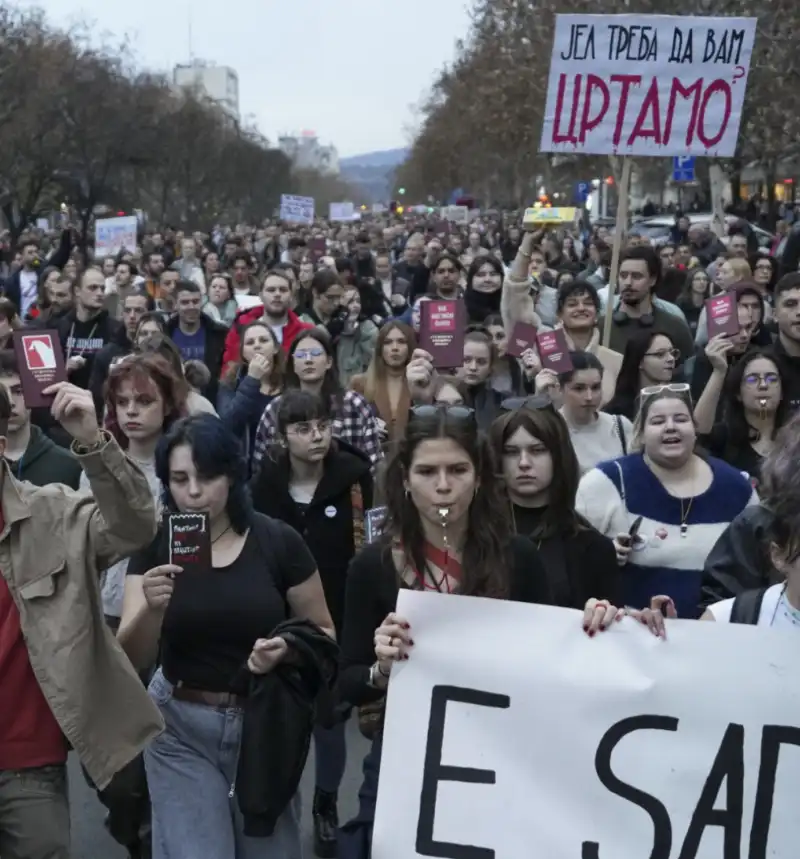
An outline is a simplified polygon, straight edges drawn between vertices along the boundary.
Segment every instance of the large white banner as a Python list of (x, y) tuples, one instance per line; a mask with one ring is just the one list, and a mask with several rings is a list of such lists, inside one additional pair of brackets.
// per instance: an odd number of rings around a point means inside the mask
[(392, 669), (373, 840), (372, 859), (411, 859), (424, 856), (463, 859), (795, 859), (799, 855), (797, 798), (800, 793), (800, 661), (797, 657), (797, 635), (763, 628), (684, 621), (669, 622), (667, 641), (655, 638), (630, 618), (592, 639), (583, 633), (578, 611), (402, 590), (396, 610), (409, 620), (415, 645), (410, 659)]
[(329, 220), (332, 221), (346, 222), (355, 220), (355, 208), (352, 202), (329, 203)]
[(540, 151), (574, 153), (663, 156), (688, 155), (732, 157), (736, 146), (755, 33), (756, 19), (634, 15), (557, 15)]

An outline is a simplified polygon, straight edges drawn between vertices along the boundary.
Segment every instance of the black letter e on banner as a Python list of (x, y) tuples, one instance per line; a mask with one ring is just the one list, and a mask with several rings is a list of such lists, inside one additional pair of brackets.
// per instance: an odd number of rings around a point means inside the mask
[(496, 784), (496, 771), (441, 765), (447, 704), (451, 701), (476, 706), (504, 709), (510, 708), (510, 697), (466, 688), (450, 686), (435, 686), (432, 691), (431, 705), (422, 783), (416, 843), (417, 854), (445, 859), (495, 859), (494, 849), (461, 844), (434, 841), (433, 836), (438, 784), (443, 781), (459, 782), (471, 784)]

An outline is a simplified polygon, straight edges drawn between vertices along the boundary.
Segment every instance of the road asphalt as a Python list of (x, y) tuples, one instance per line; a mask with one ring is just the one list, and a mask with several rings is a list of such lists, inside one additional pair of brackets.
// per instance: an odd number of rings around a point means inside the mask
[[(72, 859), (126, 859), (127, 853), (108, 835), (103, 824), (105, 811), (85, 782), (76, 756), (72, 753), (68, 766), (70, 778), (70, 799), (72, 814)], [(347, 768), (339, 796), (340, 821), (345, 822), (357, 812), (357, 795), (361, 782), (361, 766), (368, 749), (368, 742), (358, 732), (356, 718), (351, 718), (347, 728), (348, 755)], [(312, 830), (310, 809), (314, 785), (314, 757), (313, 744), (301, 785), (301, 793), (303, 800), (303, 830), (307, 843), (306, 856), (312, 858)]]

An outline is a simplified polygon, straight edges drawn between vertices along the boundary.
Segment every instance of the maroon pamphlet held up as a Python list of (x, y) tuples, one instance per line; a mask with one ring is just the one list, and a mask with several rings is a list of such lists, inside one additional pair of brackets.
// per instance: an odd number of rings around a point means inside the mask
[(49, 407), (53, 401), (53, 396), (46, 396), (41, 392), (50, 385), (68, 380), (58, 331), (50, 330), (33, 331), (26, 329), (14, 332), (13, 340), (18, 362), (20, 379), (26, 408)]
[(707, 328), (709, 339), (720, 335), (733, 336), (739, 333), (740, 327), (736, 297), (735, 293), (729, 292), (706, 299)]
[(556, 329), (552, 331), (539, 333), (537, 337), (538, 349), (542, 368), (550, 370), (558, 374), (570, 372), (573, 368), (569, 353), (569, 347), (563, 329)]
[(432, 355), (434, 369), (454, 369), (463, 366), (463, 357), (466, 322), (466, 309), (463, 301), (433, 298), (420, 304), (420, 328), (419, 347)]
[(523, 353), (528, 350), (537, 348), (537, 331), (535, 326), (529, 323), (517, 322), (514, 326), (512, 333), (508, 340), (507, 349), (507, 354), (514, 357), (521, 358)]
[(170, 563), (182, 568), (184, 572), (207, 571), (211, 570), (211, 540), (208, 513), (171, 513), (166, 516), (168, 534)]

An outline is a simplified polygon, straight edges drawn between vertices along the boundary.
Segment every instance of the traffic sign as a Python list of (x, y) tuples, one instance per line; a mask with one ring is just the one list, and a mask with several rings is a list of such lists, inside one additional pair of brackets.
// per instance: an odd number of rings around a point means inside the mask
[(576, 204), (584, 204), (588, 198), (591, 191), (591, 184), (588, 182), (583, 181), (576, 183), (574, 195)]
[(679, 183), (687, 183), (695, 181), (695, 156), (675, 156), (673, 159), (673, 181)]

